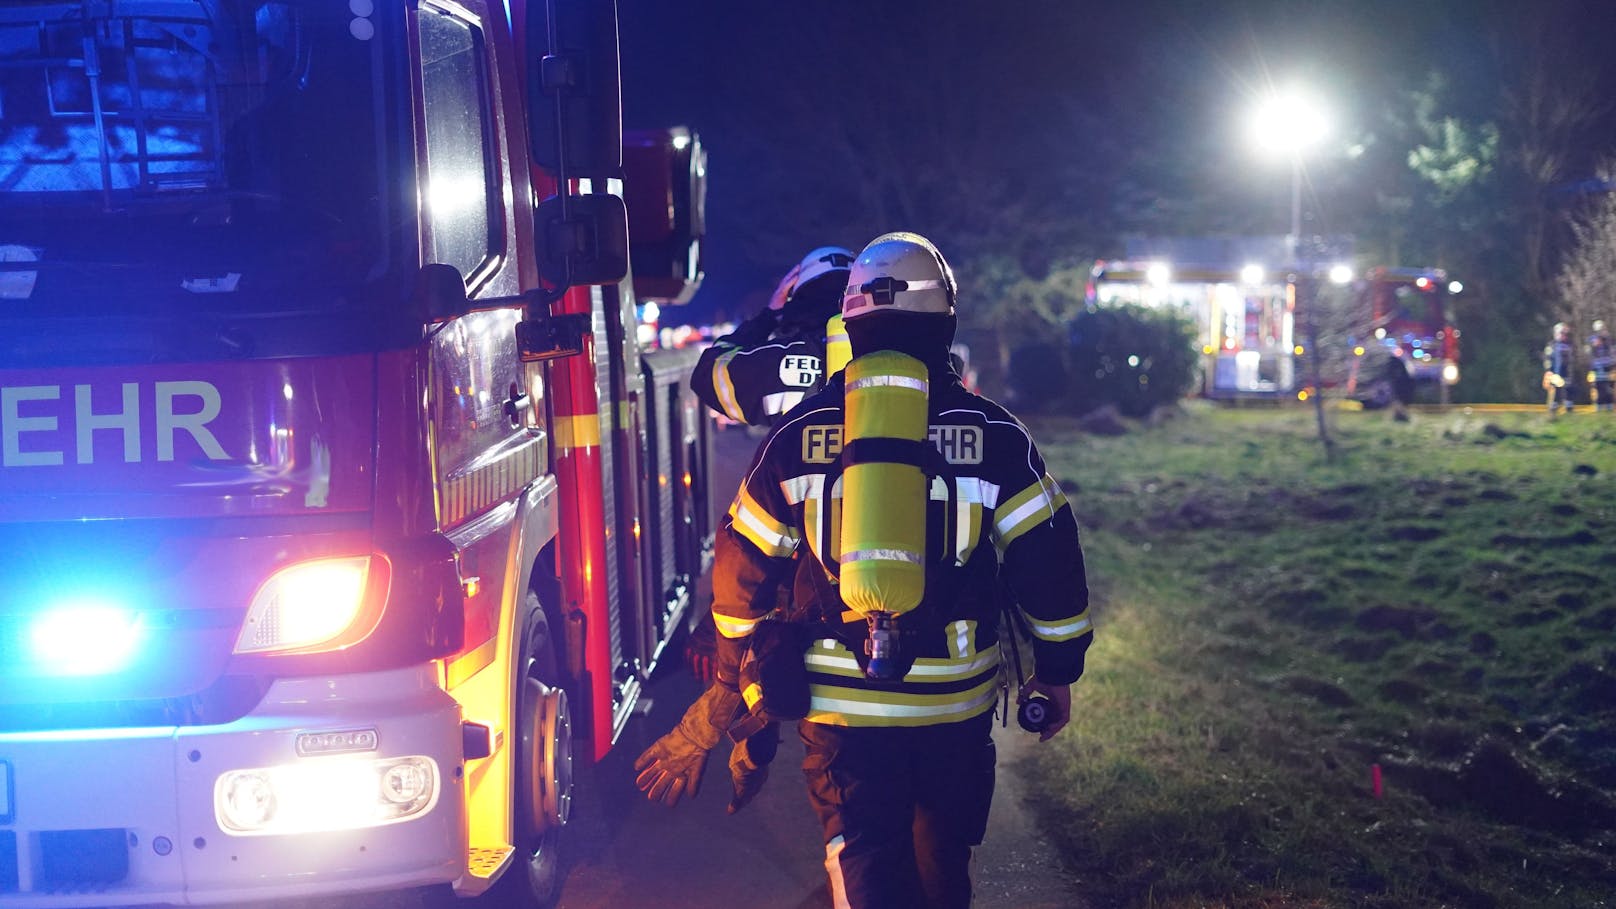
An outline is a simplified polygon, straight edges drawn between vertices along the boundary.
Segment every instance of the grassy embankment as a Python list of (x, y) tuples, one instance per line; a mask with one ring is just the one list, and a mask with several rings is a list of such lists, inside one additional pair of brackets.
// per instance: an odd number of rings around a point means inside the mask
[[(1416, 415), (1412, 424), (1395, 424), (1383, 413), (1337, 414), (1339, 457), (1326, 465), (1309, 411), (1192, 411), (1179, 419), (1113, 439), (1082, 435), (1066, 423), (1040, 423), (1033, 430), (1083, 523), (1099, 627), (1086, 676), (1075, 689), (1078, 717), (1054, 747), (1034, 750), (1032, 780), (1043, 789), (1036, 808), (1097, 906), (1616, 907), (1616, 416), (1580, 414), (1551, 423), (1541, 414)], [(1372, 765), (1383, 768), (1384, 795), (1372, 794)]]

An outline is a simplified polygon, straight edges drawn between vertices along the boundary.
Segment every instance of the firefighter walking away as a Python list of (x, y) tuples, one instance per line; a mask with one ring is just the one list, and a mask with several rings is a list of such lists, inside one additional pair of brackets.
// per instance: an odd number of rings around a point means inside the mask
[[(1070, 717), (1070, 685), (1080, 677), (1091, 635), (1083, 559), (1075, 517), (1023, 425), (1003, 408), (964, 389), (950, 365), (956, 285), (948, 264), (931, 242), (915, 233), (892, 233), (873, 240), (852, 264), (841, 308), (853, 361), (774, 427), (755, 456), (718, 541), (713, 610), (720, 637), (716, 690), (686, 716), (687, 724), (713, 715), (714, 700), (734, 705), (732, 774), (738, 798), (754, 790), (779, 722), (797, 718), (811, 803), (822, 825), (828, 876), (835, 905), (868, 909), (967, 907), (971, 902), (970, 857), (984, 836), (994, 784), (993, 708), (1001, 693), (1000, 583), (1010, 590), (1031, 636), (1036, 668), (1020, 695), (1046, 697), (1042, 741), (1059, 733)], [(717, 736), (675, 731), (641, 756), (641, 785), (654, 795), (669, 775), (688, 777), (689, 754)], [(777, 609), (776, 589), (790, 587), (789, 607)]]

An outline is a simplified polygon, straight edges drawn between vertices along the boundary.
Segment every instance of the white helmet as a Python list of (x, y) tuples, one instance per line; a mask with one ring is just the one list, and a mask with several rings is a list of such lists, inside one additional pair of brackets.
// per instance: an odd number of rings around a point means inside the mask
[(1605, 330), (1605, 324), (1603, 320), (1597, 320), (1597, 319), (1592, 322), (1591, 329), (1593, 332), (1598, 333)]
[(957, 287), (951, 268), (932, 242), (916, 233), (894, 232), (878, 237), (867, 245), (853, 263), (842, 303), (842, 316), (847, 322), (872, 313), (888, 311), (945, 315), (952, 314)]
[(846, 272), (854, 260), (854, 254), (849, 250), (841, 247), (827, 246), (814, 249), (782, 277), (770, 299), (768, 309), (781, 310), (795, 293), (797, 289), (816, 279), (836, 271)]

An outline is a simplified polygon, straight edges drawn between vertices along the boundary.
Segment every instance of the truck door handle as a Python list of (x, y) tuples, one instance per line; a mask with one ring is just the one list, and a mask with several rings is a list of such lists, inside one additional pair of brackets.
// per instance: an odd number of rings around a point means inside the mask
[(509, 398), (504, 401), (503, 408), (506, 415), (513, 426), (518, 425), (521, 421), (522, 412), (532, 406), (532, 398), (528, 393), (521, 391), (513, 384)]

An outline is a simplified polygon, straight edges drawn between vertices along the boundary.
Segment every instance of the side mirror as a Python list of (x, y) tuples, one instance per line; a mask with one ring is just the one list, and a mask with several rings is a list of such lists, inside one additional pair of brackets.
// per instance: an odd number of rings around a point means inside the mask
[(559, 288), (581, 285), (615, 284), (623, 280), (628, 270), (628, 237), (627, 216), (623, 201), (618, 196), (603, 194), (551, 196), (540, 203), (535, 214), (535, 234), (541, 246), (540, 273), (545, 281)]
[(563, 181), (574, 176), (613, 176), (622, 165), (622, 133), (616, 0), (547, 0), (543, 16), (528, 16), (526, 45), (532, 53), (547, 53), (528, 69), (528, 124), (533, 160)]
[(687, 129), (680, 127), (656, 130), (633, 130), (625, 133), (624, 164), (624, 191), (627, 204), (636, 298), (666, 304), (688, 303), (703, 279), (702, 245), (705, 233), (706, 153), (698, 135)]

